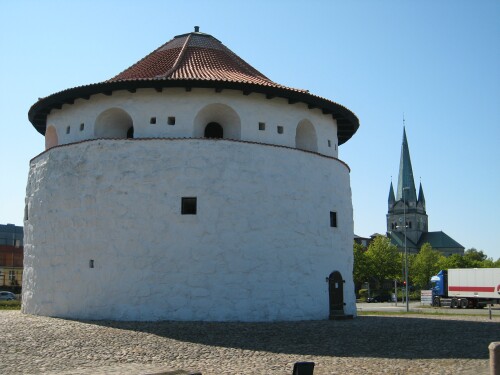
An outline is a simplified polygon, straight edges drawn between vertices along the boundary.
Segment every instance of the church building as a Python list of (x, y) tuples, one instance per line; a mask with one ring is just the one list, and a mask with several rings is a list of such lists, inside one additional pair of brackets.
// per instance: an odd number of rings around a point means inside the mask
[(405, 129), (403, 129), (403, 137), (400, 160), (397, 190), (396, 195), (391, 181), (388, 200), (387, 227), (387, 235), (393, 244), (397, 246), (401, 251), (404, 251), (406, 236), (406, 248), (409, 253), (417, 253), (423, 244), (428, 243), (436, 250), (440, 251), (443, 255), (448, 256), (454, 254), (464, 255), (464, 247), (457, 242), (442, 231), (434, 232), (429, 232), (428, 227), (428, 216), (426, 212), (426, 203), (422, 185), (420, 182), (418, 196), (416, 191), (409, 150)]
[(120, 73), (105, 81), (67, 89), (40, 99), (30, 108), (28, 116), (35, 129), (45, 137), (45, 150), (31, 160), (27, 186), (24, 227), (24, 267), (22, 309), (24, 313), (80, 319), (147, 320), (246, 321), (341, 319), (357, 315), (353, 279), (353, 216), (349, 166), (339, 158), (339, 147), (354, 135), (360, 124), (355, 114), (342, 105), (309, 92), (275, 83), (227, 48), (218, 39), (195, 28), (194, 32), (178, 35)]

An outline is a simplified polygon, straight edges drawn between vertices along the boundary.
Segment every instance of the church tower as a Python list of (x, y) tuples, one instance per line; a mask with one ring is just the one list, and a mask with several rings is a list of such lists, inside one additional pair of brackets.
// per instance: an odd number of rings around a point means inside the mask
[(422, 185), (420, 183), (418, 197), (417, 195), (414, 180), (408, 144), (405, 129), (403, 129), (403, 137), (401, 151), (398, 181), (396, 196), (394, 193), (392, 182), (391, 182), (388, 200), (387, 232), (404, 239), (404, 231), (406, 225), (407, 247), (410, 251), (418, 251), (417, 243), (418, 243), (422, 234), (428, 232), (428, 218), (425, 207), (425, 200)]

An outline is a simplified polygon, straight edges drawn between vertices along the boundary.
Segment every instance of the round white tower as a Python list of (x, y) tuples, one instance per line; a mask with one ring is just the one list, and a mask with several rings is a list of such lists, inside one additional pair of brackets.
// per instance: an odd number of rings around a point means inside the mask
[(356, 314), (352, 273), (353, 218), (348, 166), (338, 158), (338, 146), (348, 140), (360, 126), (355, 115), (343, 106), (307, 92), (278, 85), (248, 65), (215, 38), (198, 31), (177, 36), (111, 80), (69, 89), (39, 100), (29, 111), (29, 119), (46, 140), (46, 151), (31, 160), (26, 199), (23, 292), (23, 313), (83, 319), (254, 321), (324, 319)]

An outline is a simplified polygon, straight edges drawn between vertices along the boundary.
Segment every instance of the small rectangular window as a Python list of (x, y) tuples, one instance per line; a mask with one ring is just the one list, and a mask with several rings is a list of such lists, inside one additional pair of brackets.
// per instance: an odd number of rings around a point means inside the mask
[(260, 131), (264, 131), (265, 129), (265, 123), (263, 122), (259, 122), (259, 129)]
[(277, 133), (279, 134), (283, 134), (284, 131), (283, 126), (277, 126)]
[(89, 268), (94, 268), (94, 260), (90, 259), (92, 260), (89, 260)]
[(333, 227), (337, 227), (337, 213), (335, 212), (330, 212), (330, 226)]
[(175, 117), (168, 117), (167, 123), (169, 124), (167, 125), (175, 125), (175, 121), (176, 121)]
[(156, 124), (156, 117), (151, 117), (150, 120), (150, 124)]
[(331, 147), (331, 140), (328, 140), (328, 147)]
[(70, 134), (70, 126), (67, 126), (66, 130), (66, 134)]
[(80, 131), (83, 131), (84, 129), (84, 123), (81, 123), (80, 126)]
[(182, 197), (181, 208), (181, 214), (184, 215), (196, 215), (197, 213), (197, 198), (195, 197)]

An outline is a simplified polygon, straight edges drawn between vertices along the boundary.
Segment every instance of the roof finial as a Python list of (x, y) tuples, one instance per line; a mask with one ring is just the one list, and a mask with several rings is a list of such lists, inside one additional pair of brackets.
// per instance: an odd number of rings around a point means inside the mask
[(403, 126), (405, 129), (405, 121), (404, 112), (403, 115)]
[(201, 27), (198, 26), (194, 26), (194, 30), (195, 32), (199, 32), (199, 28)]

